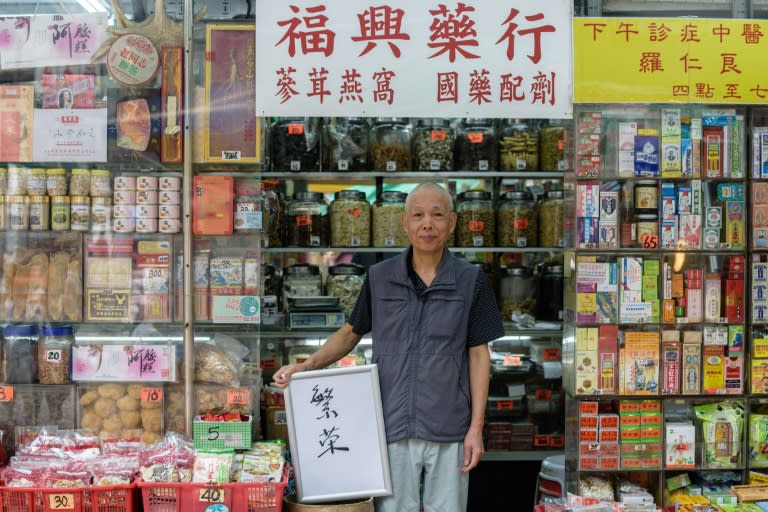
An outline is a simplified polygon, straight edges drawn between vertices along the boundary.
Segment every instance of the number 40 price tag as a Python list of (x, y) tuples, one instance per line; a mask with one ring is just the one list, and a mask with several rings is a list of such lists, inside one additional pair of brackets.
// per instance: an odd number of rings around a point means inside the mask
[(209, 503), (220, 503), (224, 502), (225, 493), (224, 489), (212, 487), (210, 488), (206, 488), (200, 489), (199, 500), (200, 502)]

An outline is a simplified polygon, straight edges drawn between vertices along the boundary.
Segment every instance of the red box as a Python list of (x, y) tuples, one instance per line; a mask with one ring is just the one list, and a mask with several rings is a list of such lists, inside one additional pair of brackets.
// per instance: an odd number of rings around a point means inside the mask
[(619, 416), (615, 414), (601, 414), (599, 417), (599, 427), (601, 431), (603, 430), (618, 429), (619, 425)]
[(598, 415), (598, 402), (594, 401), (583, 401), (579, 403), (579, 411), (581, 415)]
[(581, 429), (579, 433), (580, 438), (580, 442), (584, 442), (595, 443), (598, 441), (598, 431), (595, 429)]
[(640, 412), (640, 403), (637, 401), (627, 401), (625, 400), (620, 402), (619, 411), (621, 413), (625, 413)]
[(660, 426), (662, 423), (662, 418), (660, 413), (652, 413), (648, 414), (641, 414), (641, 426)]
[(681, 388), (680, 371), (681, 373), (681, 352), (682, 348), (680, 343), (672, 342), (664, 342), (662, 346), (662, 394), (680, 394)]
[(618, 430), (601, 430), (599, 433), (599, 443), (608, 442), (618, 442), (619, 439)]
[(598, 416), (582, 415), (579, 420), (580, 429), (594, 429), (598, 428)]
[(596, 455), (592, 456), (582, 457), (579, 458), (579, 470), (586, 470), (597, 469), (599, 466), (599, 457)]
[(618, 390), (618, 326), (612, 325), (604, 325), (599, 327), (598, 342), (598, 357), (600, 385), (603, 394), (616, 394)]
[(659, 400), (642, 400), (639, 405), (641, 412), (661, 412), (661, 405)]
[(622, 429), (620, 434), (622, 443), (639, 443), (641, 438), (641, 433), (640, 429), (632, 428), (634, 429)]
[(564, 439), (565, 439), (563, 435), (550, 435), (550, 447), (553, 448), (563, 448), (564, 446)]
[(608, 442), (600, 444), (600, 452), (601, 456), (605, 455), (614, 456), (618, 456), (620, 452), (619, 447), (619, 443), (613, 443)]
[(641, 423), (641, 416), (638, 414), (634, 414), (630, 415), (625, 415), (620, 417), (620, 424), (623, 430), (624, 427), (639, 426)]
[(234, 212), (234, 179), (230, 176), (199, 176), (194, 176), (193, 209), (193, 233), (197, 235), (229, 235), (233, 234)]
[(596, 443), (581, 442), (583, 443), (579, 443), (579, 456), (595, 456), (602, 453), (601, 444)]
[(725, 314), (729, 323), (739, 323), (744, 321), (744, 313), (745, 309), (744, 300), (744, 280), (739, 280), (727, 279), (725, 282)]
[(642, 467), (640, 458), (635, 458), (629, 457), (627, 458), (621, 458), (621, 464), (622, 468), (627, 469), (639, 469)]
[(615, 470), (619, 469), (619, 457), (615, 456), (600, 456), (600, 468), (607, 470)]

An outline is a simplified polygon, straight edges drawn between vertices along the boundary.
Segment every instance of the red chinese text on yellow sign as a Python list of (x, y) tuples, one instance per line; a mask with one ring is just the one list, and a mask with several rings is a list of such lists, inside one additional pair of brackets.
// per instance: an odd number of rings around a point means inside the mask
[(702, 19), (684, 18), (574, 18), (574, 102), (579, 103), (711, 103), (760, 104), (768, 101), (768, 78), (762, 69), (764, 60), (764, 46), (768, 39), (768, 22), (755, 20)]

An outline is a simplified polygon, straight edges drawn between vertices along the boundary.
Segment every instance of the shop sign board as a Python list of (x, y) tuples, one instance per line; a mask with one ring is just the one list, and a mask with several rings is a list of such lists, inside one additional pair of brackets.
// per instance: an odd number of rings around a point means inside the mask
[(107, 123), (107, 109), (103, 108), (95, 109), (36, 109), (34, 117), (34, 160), (40, 162), (59, 162), (63, 161), (82, 162), (105, 162), (107, 158), (107, 135), (104, 129)]
[(0, 67), (5, 70), (24, 68), (60, 67), (70, 65), (83, 65), (91, 63), (91, 58), (106, 39), (108, 23), (106, 13), (81, 13), (77, 14), (38, 15), (32, 16), (5, 17), (0, 18)]
[(768, 77), (764, 72), (765, 46), (768, 35), (768, 21), (726, 19), (679, 18), (574, 18), (574, 102), (579, 103), (707, 103), (754, 104), (765, 103), (768, 96)]
[(256, 2), (256, 112), (265, 116), (381, 116), (570, 118), (572, 114), (572, 3), (568, 0), (518, 0), (514, 3), (473, 0), (458, 2), (414, 2), (394, 0), (376, 4), (345, 0), (296, 0), (285, 3)]

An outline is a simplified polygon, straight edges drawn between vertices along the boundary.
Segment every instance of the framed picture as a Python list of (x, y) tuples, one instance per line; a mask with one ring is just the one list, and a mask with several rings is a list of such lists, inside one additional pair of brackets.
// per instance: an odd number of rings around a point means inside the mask
[(298, 501), (302, 503), (319, 503), (361, 498), (391, 495), (392, 491), (377, 368), (376, 364), (360, 366), (301, 372), (292, 376), (285, 397), (290, 446), (296, 479)]

